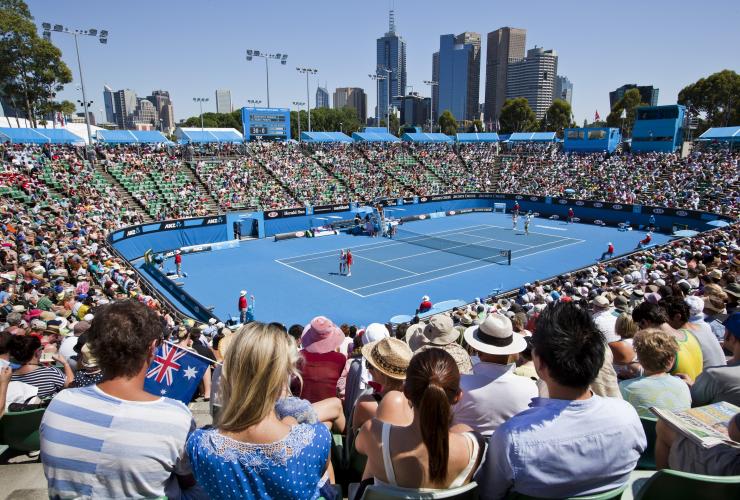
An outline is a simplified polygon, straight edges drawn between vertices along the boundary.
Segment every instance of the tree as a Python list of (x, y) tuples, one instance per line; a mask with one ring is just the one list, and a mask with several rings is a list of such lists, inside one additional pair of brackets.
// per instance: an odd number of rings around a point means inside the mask
[(390, 116), (390, 125), (389, 129), (391, 134), (398, 136), (399, 135), (400, 127), (400, 122), (399, 117), (395, 113), (391, 113)]
[(566, 101), (558, 99), (555, 99), (547, 111), (544, 117), (540, 123), (540, 131), (555, 131), (561, 139), (563, 136), (564, 129), (576, 125), (572, 120), (572, 111), (570, 103)]
[(36, 127), (36, 112), (47, 105), (63, 87), (63, 85), (72, 81), (71, 71), (61, 59), (61, 51), (49, 42), (39, 37), (27, 6), (22, 0), (0, 0), (0, 92), (15, 102), (20, 103), (32, 125)]
[(450, 110), (444, 110), (440, 116), (439, 115), (438, 123), (441, 133), (451, 136), (456, 135), (458, 128), (457, 122), (454, 116)]
[(740, 75), (733, 70), (724, 70), (713, 74), (683, 88), (678, 95), (678, 103), (685, 105), (695, 111), (704, 115), (704, 119), (700, 121), (698, 133), (702, 133), (707, 128), (715, 126), (730, 126), (740, 123)]
[(499, 117), (500, 128), (502, 133), (523, 132), (536, 131), (538, 127), (538, 122), (535, 114), (530, 107), (527, 99), (523, 97), (507, 99), (502, 108)]
[[(621, 128), (623, 137), (631, 137), (632, 131), (636, 116), (636, 107), (647, 105), (641, 102), (641, 95), (638, 89), (629, 89), (624, 95), (615, 105), (607, 117), (607, 126)], [(622, 120), (622, 111), (625, 111), (625, 118)]]
[(479, 120), (473, 120), (470, 124), (467, 129), (467, 132), (473, 133), (477, 133), (484, 132), (485, 130), (482, 121), (478, 119)]

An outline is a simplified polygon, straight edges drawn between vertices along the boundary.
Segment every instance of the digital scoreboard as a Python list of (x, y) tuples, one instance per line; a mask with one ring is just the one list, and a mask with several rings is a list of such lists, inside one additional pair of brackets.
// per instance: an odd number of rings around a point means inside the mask
[(243, 107), (242, 114), (245, 141), (260, 140), (290, 140), (290, 110), (286, 108), (255, 108)]

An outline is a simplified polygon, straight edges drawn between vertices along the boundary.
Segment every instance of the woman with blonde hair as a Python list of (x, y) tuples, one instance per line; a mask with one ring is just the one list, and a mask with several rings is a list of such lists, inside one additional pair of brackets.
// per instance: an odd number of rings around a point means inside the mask
[[(615, 332), (621, 340), (608, 344), (614, 354), (615, 361), (613, 363), (615, 371), (620, 379), (628, 379), (638, 377), (643, 373), (633, 346), (633, 339), (638, 330), (638, 325), (632, 318), (632, 316), (626, 313), (621, 313), (618, 317), (615, 324)], [(619, 359), (624, 361), (617, 361)]]
[(299, 375), (296, 365), (299, 356), (292, 338), (275, 325), (252, 322), (242, 327), (234, 337), (225, 356), (220, 390), (223, 404), (214, 428), (195, 430), (188, 440), (187, 449), (197, 483), (213, 498), (257, 498), (314, 499), (321, 495), (330, 496), (326, 472), (330, 457), (331, 433), (322, 423), (300, 423), (293, 417), (280, 418), (275, 406), (287, 393), (290, 378)]

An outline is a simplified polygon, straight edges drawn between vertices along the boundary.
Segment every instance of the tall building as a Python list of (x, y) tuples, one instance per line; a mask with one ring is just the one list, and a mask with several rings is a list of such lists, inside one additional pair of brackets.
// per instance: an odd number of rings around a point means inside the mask
[[(439, 116), (439, 90), (438, 85), (432, 85), (431, 91), (432, 97), (432, 115), (436, 121)], [(439, 51), (433, 53), (432, 70), (432, 81), (438, 84), (439, 80)]]
[(316, 91), (315, 102), (315, 108), (330, 108), (330, 100), (329, 93), (326, 87), (319, 86)]
[(529, 101), (529, 105), (536, 115), (538, 120), (543, 118), (547, 110), (552, 103), (557, 73), (557, 64), (558, 60), (557, 53), (553, 50), (546, 50), (540, 47), (536, 47), (527, 51), (527, 56), (523, 59), (509, 64), (507, 72), (506, 99), (525, 97)]
[(416, 126), (424, 128), (428, 126), (431, 106), (431, 98), (422, 96), (416, 92), (411, 92), (402, 98), (399, 106), (400, 112), (400, 124), (403, 126)]
[(160, 121), (156, 123), (156, 128), (168, 133), (171, 133), (175, 127), (174, 115), (172, 103), (168, 91), (162, 90), (154, 90), (151, 95), (146, 98), (153, 104), (155, 108)]
[(139, 129), (158, 129), (160, 125), (157, 110), (152, 102), (145, 98), (137, 98), (137, 105), (129, 121), (128, 128)]
[(523, 59), (525, 55), (526, 29), (504, 27), (487, 34), (487, 41), (485, 111), (485, 122), (496, 122), (506, 98), (506, 89), (508, 74), (508, 63)]
[(457, 36), (450, 34), (440, 36), (439, 63), (439, 87), (438, 109), (440, 113), (449, 110), (458, 121), (473, 120), (477, 118), (480, 71), (480, 34), (467, 32)]
[(114, 92), (110, 86), (104, 85), (103, 99), (104, 103), (105, 115), (106, 122), (111, 123), (116, 123), (115, 111), (114, 102)]
[(567, 77), (563, 76), (557, 76), (556, 78), (554, 90), (553, 99), (559, 99), (567, 102), (572, 105), (573, 85)]
[(365, 123), (367, 116), (367, 96), (362, 88), (348, 87), (343, 88), (336, 88), (335, 90), (333, 99), (334, 103), (334, 109), (340, 109), (347, 107), (354, 109), (356, 111), (358, 119), (361, 123)]
[[(378, 87), (378, 104), (376, 108), (376, 120), (384, 119), (387, 113), (388, 102), (397, 107), (401, 96), (406, 95), (406, 84), (407, 80), (406, 67), (406, 42), (396, 33), (394, 11), (389, 10), (389, 30), (384, 36), (377, 39), (376, 48), (376, 71), (378, 75), (390, 78), (390, 84), (385, 81), (380, 81)], [(390, 88), (390, 97), (388, 93)]]
[(119, 129), (124, 129), (129, 128), (132, 118), (137, 106), (137, 97), (135, 92), (129, 89), (124, 89), (113, 92), (113, 102), (115, 117), (115, 122)]
[(226, 89), (219, 89), (215, 91), (216, 107), (216, 113), (230, 113), (233, 111), (230, 90)]
[(652, 86), (639, 86), (635, 84), (626, 84), (609, 93), (610, 109), (613, 109), (616, 104), (624, 95), (628, 90), (637, 88), (640, 93), (641, 97), (641, 103), (647, 104), (651, 106), (657, 106), (659, 93), (659, 89)]

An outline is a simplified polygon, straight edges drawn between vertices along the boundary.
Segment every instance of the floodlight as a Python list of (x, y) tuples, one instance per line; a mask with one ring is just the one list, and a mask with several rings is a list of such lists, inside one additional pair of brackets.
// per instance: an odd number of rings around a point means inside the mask
[(283, 54), (282, 57), (283, 59), (287, 59), (288, 57), (288, 55), (287, 54)]
[(107, 38), (109, 33), (108, 32), (107, 30), (101, 30), (100, 33), (100, 37), (105, 38)]
[(43, 34), (43, 39), (47, 41), (50, 41), (51, 39), (51, 35), (50, 31), (44, 31)]
[(276, 55), (275, 53), (275, 57), (279, 59), (283, 56), (282, 55), (281, 53), (277, 53)]
[(252, 61), (253, 59), (252, 57), (248, 55), (246, 58), (247, 61)]
[(60, 32), (64, 31), (64, 27), (60, 24), (55, 24), (53, 27), (53, 31)]
[(253, 52), (252, 49), (247, 49), (246, 54), (248, 55), (246, 56), (251, 56)]
[(108, 39), (106, 38), (100, 38), (99, 41), (102, 44), (107, 44)]
[(94, 29), (88, 29), (88, 34), (91, 36), (97, 36), (98, 32), (97, 29), (92, 28)]
[(282, 65), (286, 65), (287, 64), (287, 60), (284, 59), (280, 61)]
[(253, 55), (258, 57), (262, 55), (261, 54), (259, 50), (255, 50), (253, 53)]
[(42, 28), (46, 31), (52, 30), (51, 29), (51, 24), (49, 23), (42, 23)]

